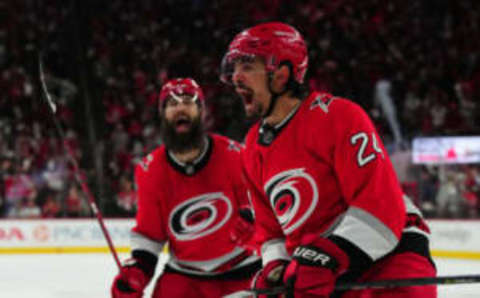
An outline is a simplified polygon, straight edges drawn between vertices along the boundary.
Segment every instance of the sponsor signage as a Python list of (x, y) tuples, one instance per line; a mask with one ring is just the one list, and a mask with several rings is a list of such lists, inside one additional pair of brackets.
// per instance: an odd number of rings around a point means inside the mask
[(426, 137), (414, 138), (412, 146), (412, 151), (413, 163), (418, 164), (444, 164), (467, 163), (480, 163), (480, 136), (458, 137), (453, 136), (451, 137)]
[[(80, 220), (0, 220), (0, 254), (5, 253), (80, 253), (99, 252), (108, 253), (107, 244), (96, 220), (92, 219)], [(439, 257), (446, 257), (476, 259), (480, 259), (480, 221), (472, 220), (429, 220), (428, 223), (432, 233), (430, 237), (430, 247), (434, 256)], [(130, 231), (134, 224), (134, 219), (107, 219), (105, 223), (115, 246), (119, 252), (127, 252), (130, 244)]]
[[(6, 220), (0, 221), (0, 247), (6, 248), (11, 247), (41, 247), (64, 246), (96, 246), (94, 247), (106, 246), (106, 241), (96, 220), (87, 219), (85, 220)], [(113, 241), (116, 246), (129, 246), (130, 231), (134, 224), (134, 220), (110, 219), (105, 221), (107, 229)]]

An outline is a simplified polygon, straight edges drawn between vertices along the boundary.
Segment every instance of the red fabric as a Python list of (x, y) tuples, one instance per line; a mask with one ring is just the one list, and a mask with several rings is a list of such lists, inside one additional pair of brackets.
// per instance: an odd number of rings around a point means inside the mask
[[(245, 204), (247, 195), (241, 170), (240, 145), (224, 137), (211, 134), (213, 147), (210, 158), (205, 166), (192, 176), (188, 176), (173, 167), (167, 160), (167, 154), (163, 146), (151, 153), (137, 166), (135, 176), (137, 188), (137, 206), (136, 224), (133, 231), (160, 243), (168, 241), (170, 249), (177, 259), (189, 261), (206, 261), (217, 258), (229, 253), (239, 247), (230, 240), (230, 232), (236, 223), (239, 207)], [(222, 268), (221, 263), (217, 269)]]
[(284, 278), (284, 283), (288, 285), (293, 285), (295, 297), (323, 297), (328, 298), (333, 291), (337, 277), (344, 272), (348, 268), (349, 260), (347, 255), (337, 246), (332, 242), (324, 238), (319, 238), (314, 241), (307, 240), (302, 244), (316, 247), (320, 249), (326, 254), (332, 258), (338, 263), (338, 267), (334, 270), (325, 267), (315, 266), (301, 265), (294, 259), (291, 261), (286, 270)]
[(259, 131), (259, 124), (254, 125), (247, 134), (244, 162), (248, 179), (253, 186), (252, 199), (256, 215), (256, 239), (261, 244), (271, 239), (286, 238), (287, 251), (291, 253), (300, 243), (305, 234), (322, 235), (335, 219), (351, 207), (361, 210), (374, 217), (387, 228), (399, 239), (406, 220), (403, 194), (392, 165), (383, 144), (367, 114), (353, 102), (324, 93), (313, 92), (301, 105), (297, 112), (269, 146), (258, 145)]
[[(117, 274), (112, 285), (111, 290), (112, 298), (142, 298), (144, 289), (149, 282), (151, 278), (144, 274), (142, 270), (137, 267), (133, 266), (129, 266), (127, 267), (122, 267), (121, 273)], [(121, 280), (126, 282), (134, 292), (125, 292), (120, 290), (117, 283)]]
[(295, 297), (302, 298), (311, 297), (324, 298), (328, 298), (334, 289), (336, 279), (336, 275), (330, 270), (324, 267), (303, 266), (294, 261), (292, 261), (287, 268), (285, 275), (285, 285), (293, 284)]
[(253, 237), (255, 229), (253, 223), (251, 223), (239, 216), (236, 219), (230, 234), (231, 239), (236, 245), (241, 246), (251, 251), (253, 251), (255, 248), (252, 242)]
[(189, 277), (189, 276), (176, 273), (165, 272), (158, 279), (153, 293), (152, 298), (163, 298), (167, 297), (171, 298), (200, 297), (219, 298), (237, 291), (243, 290), (248, 288), (250, 279), (228, 280), (202, 279)]
[[(392, 279), (402, 279), (428, 277), (436, 277), (436, 270), (426, 258), (414, 253), (409, 253), (396, 254), (386, 258), (378, 262), (363, 275), (359, 281), (372, 281)], [(348, 291), (342, 298), (409, 298), (413, 297), (432, 298), (437, 298), (437, 288), (435, 285), (427, 286), (403, 287), (387, 289), (373, 289), (358, 291)]]

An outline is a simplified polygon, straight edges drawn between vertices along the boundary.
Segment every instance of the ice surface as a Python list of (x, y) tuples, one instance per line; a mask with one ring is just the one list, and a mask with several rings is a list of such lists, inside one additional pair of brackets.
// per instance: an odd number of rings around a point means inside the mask
[[(110, 297), (109, 291), (111, 282), (117, 271), (113, 258), (107, 254), (51, 254), (49, 255), (0, 255), (0, 297), (5, 298), (98, 298)], [(480, 261), (436, 259), (439, 275), (480, 274)], [(469, 285), (451, 285), (439, 287), (439, 298), (480, 298), (480, 283)], [(148, 298), (151, 291), (150, 286), (146, 293)], [(125, 259), (127, 255), (120, 255), (121, 259)]]

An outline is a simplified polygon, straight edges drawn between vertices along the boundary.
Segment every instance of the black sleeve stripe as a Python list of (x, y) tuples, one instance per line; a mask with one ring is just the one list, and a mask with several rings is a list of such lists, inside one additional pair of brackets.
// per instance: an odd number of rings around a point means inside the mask
[(137, 260), (136, 266), (137, 266), (146, 274), (153, 277), (155, 270), (158, 260), (158, 256), (155, 255), (148, 251), (144, 250), (138, 250), (138, 249), (132, 251), (132, 257), (136, 260)]
[(391, 254), (396, 254), (400, 253), (409, 252), (415, 253), (424, 257), (428, 259), (431, 264), (436, 267), (432, 259), (430, 252), (429, 245), (429, 241), (427, 237), (422, 234), (414, 232), (404, 232), (401, 239), (399, 244)]
[(368, 268), (373, 264), (373, 260), (364, 252), (354, 244), (342, 237), (334, 235), (332, 235), (327, 238), (334, 243), (348, 255), (350, 264), (349, 263), (348, 271), (362, 272)]

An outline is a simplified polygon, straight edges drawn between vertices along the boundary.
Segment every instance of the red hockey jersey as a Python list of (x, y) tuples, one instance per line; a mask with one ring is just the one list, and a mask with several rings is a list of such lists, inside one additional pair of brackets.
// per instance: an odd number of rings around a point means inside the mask
[(373, 260), (377, 260), (394, 249), (398, 242), (406, 221), (406, 208), (402, 192), (390, 161), (379, 137), (367, 114), (356, 103), (324, 93), (314, 92), (294, 111), (283, 121), (274, 127), (259, 123), (252, 127), (247, 135), (244, 162), (248, 179), (255, 190), (253, 194), (253, 202), (256, 218), (257, 239), (261, 246), (263, 264), (278, 258), (288, 259), (293, 249), (298, 246), (303, 236), (308, 235), (336, 236), (341, 238), (362, 251)]
[(230, 239), (230, 231), (238, 213), (238, 207), (248, 203), (247, 192), (241, 170), (241, 145), (224, 137), (211, 134), (208, 138), (207, 144), (199, 158), (190, 164), (182, 164), (163, 146), (152, 152), (137, 166), (135, 174), (138, 194), (138, 209), (135, 226), (132, 232), (132, 249), (146, 250), (156, 255), (160, 252), (164, 244), (168, 242), (170, 250), (170, 259), (168, 265), (175, 269), (186, 273), (207, 275), (221, 273), (250, 264), (257, 260), (259, 256), (253, 256), (243, 248), (236, 246)]

